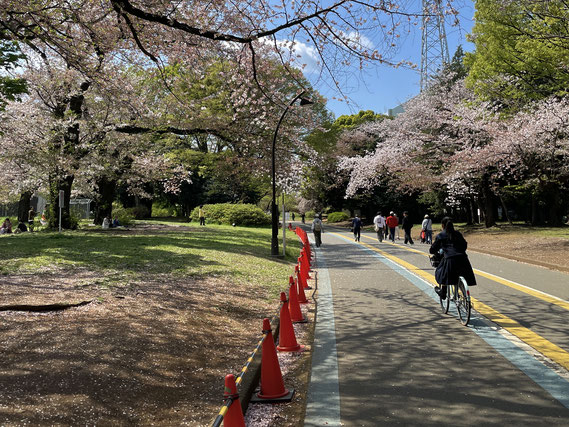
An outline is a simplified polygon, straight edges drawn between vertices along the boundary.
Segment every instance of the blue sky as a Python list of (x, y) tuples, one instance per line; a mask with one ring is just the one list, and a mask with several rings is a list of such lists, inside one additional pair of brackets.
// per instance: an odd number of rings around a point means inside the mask
[[(400, 49), (396, 56), (398, 60), (409, 60), (418, 65), (416, 70), (400, 68), (396, 69), (388, 66), (377, 65), (371, 66), (363, 72), (354, 72), (348, 79), (349, 86), (342, 87), (353, 101), (349, 104), (332, 99), (337, 93), (321, 84), (314, 84), (320, 93), (328, 99), (327, 108), (338, 117), (344, 114), (354, 114), (361, 110), (372, 110), (377, 113), (386, 113), (389, 108), (393, 108), (418, 94), (420, 90), (420, 75), (419, 71), (421, 59), (421, 30), (418, 25), (414, 31), (405, 36)], [(452, 27), (447, 23), (446, 30), (450, 56), (452, 57), (458, 45), (462, 45), (465, 51), (473, 51), (473, 45), (465, 40), (466, 35), (470, 32), (473, 24), (474, 6), (472, 1), (466, 0), (457, 4), (459, 12), (460, 27)], [(307, 78), (312, 81), (314, 76), (306, 73)]]

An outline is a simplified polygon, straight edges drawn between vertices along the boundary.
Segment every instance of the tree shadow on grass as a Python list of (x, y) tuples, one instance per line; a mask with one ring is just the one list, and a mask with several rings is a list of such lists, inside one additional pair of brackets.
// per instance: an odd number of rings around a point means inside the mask
[[(123, 232), (79, 232), (71, 234), (42, 234), (26, 236), (19, 236), (15, 239), (3, 241), (5, 265), (9, 266), (11, 261), (16, 261), (24, 267), (28, 259), (32, 270), (34, 263), (46, 263), (40, 259), (46, 256), (54, 264), (66, 264), (75, 267), (87, 266), (96, 270), (130, 271), (136, 273), (149, 273), (198, 272), (202, 269), (212, 267), (217, 273), (224, 260), (243, 255), (266, 259), (269, 258), (269, 243), (267, 236), (237, 229), (225, 234), (223, 228), (197, 232), (176, 229), (175, 231), (157, 232), (148, 231), (144, 234)], [(228, 256), (218, 259), (208, 256), (211, 251), (217, 251)], [(274, 261), (283, 262), (287, 261), (275, 259)]]

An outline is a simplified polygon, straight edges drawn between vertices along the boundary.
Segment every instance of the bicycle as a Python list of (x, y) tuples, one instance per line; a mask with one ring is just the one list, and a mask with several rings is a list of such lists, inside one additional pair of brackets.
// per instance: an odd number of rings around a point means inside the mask
[[(441, 285), (448, 287), (447, 291), (447, 295), (445, 299), (440, 298), (440, 303), (443, 313), (447, 315), (450, 305), (450, 301), (452, 300), (456, 307), (461, 322), (464, 326), (468, 325), (471, 315), (471, 310), (472, 306), (469, 288), (467, 281), (461, 276), (459, 276), (458, 283), (451, 285)], [(436, 268), (440, 262), (440, 258), (436, 256), (431, 256), (430, 259), (432, 266)]]

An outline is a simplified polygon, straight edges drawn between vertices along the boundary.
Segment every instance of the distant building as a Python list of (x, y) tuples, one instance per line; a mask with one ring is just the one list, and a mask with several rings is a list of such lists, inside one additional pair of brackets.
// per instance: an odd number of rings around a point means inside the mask
[(388, 109), (387, 115), (391, 117), (395, 117), (405, 111), (404, 108), (403, 104), (401, 104), (391, 109)]

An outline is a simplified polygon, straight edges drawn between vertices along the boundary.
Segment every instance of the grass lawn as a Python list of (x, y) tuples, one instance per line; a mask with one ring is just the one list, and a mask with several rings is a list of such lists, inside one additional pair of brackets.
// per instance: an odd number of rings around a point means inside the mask
[[(278, 294), (288, 281), (288, 277), (294, 269), (300, 246), (298, 239), (293, 232), (287, 232), (287, 259), (270, 258), (271, 229), (267, 228), (253, 228), (210, 225), (203, 227), (169, 221), (147, 221), (129, 230), (125, 229), (103, 230), (99, 228), (84, 226), (76, 231), (65, 231), (61, 233), (44, 231), (0, 236), (0, 246), (4, 261), (0, 267), (0, 274), (29, 274), (62, 271), (77, 271), (88, 270), (97, 273), (97, 284), (101, 286), (125, 286), (153, 275), (179, 277), (222, 277), (235, 282), (251, 282), (270, 289), (273, 296)], [(177, 228), (160, 226), (176, 224)]]

